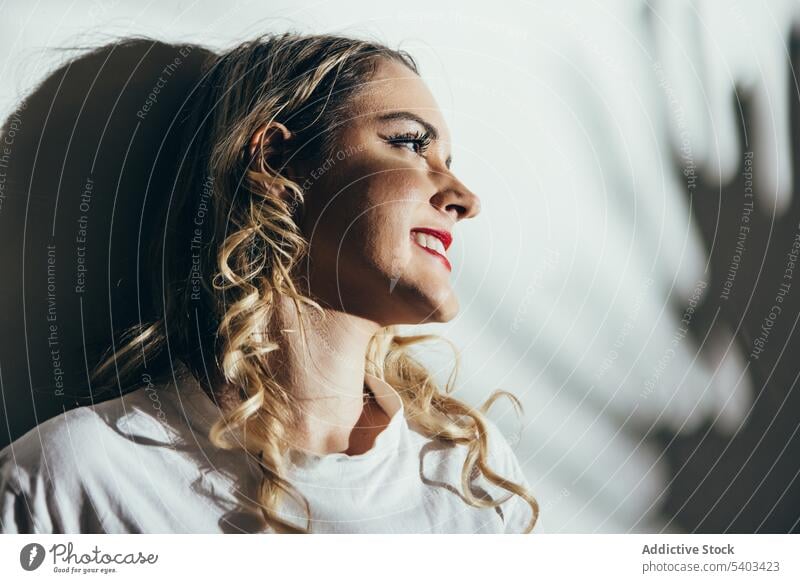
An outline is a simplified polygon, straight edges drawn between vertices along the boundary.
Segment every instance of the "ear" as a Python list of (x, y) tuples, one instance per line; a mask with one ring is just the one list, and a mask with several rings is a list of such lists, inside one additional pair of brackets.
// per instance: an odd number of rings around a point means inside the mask
[[(288, 158), (290, 151), (289, 145), (294, 135), (286, 126), (275, 120), (261, 125), (251, 136), (248, 146), (249, 157), (253, 166), (259, 169), (265, 166), (273, 173), (280, 171), (283, 176), (291, 180), (297, 179), (290, 167), (284, 165)], [(288, 196), (283, 186), (268, 179), (265, 187), (277, 196)]]

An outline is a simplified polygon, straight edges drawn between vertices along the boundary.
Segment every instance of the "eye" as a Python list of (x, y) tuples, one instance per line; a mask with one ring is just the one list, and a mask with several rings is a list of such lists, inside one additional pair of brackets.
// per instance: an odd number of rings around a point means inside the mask
[(393, 135), (387, 138), (387, 142), (394, 146), (405, 148), (419, 155), (423, 155), (427, 150), (431, 143), (432, 139), (429, 133), (416, 131)]

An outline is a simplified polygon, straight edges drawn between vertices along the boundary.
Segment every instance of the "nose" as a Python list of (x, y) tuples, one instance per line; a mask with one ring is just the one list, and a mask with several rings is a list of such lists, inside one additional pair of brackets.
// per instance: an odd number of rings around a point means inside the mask
[(472, 218), (480, 214), (481, 204), (479, 197), (461, 182), (450, 170), (438, 173), (439, 190), (431, 197), (431, 204), (448, 214), (456, 222), (463, 219)]

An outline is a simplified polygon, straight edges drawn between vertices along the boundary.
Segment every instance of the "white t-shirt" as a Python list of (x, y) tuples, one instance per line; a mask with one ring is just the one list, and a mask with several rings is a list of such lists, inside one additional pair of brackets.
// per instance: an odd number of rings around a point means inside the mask
[[(179, 376), (176, 382), (147, 386), (94, 406), (77, 408), (46, 421), (0, 451), (0, 530), (5, 533), (214, 533), (264, 532), (245, 503), (254, 499), (262, 475), (245, 451), (218, 450), (207, 440), (208, 431), (220, 411), (192, 376)], [(368, 374), (366, 382), (391, 420), (367, 453), (351, 456), (341, 453), (318, 456), (293, 451), (289, 461), (289, 479), (310, 503), (312, 533), (522, 533), (531, 518), (530, 506), (515, 494), (498, 508), (479, 508), (466, 504), (461, 495), (461, 473), (467, 447), (424, 437), (407, 417), (400, 396), (388, 383)], [(529, 487), (514, 453), (497, 426), (489, 422), (490, 466), (502, 476)], [(295, 524), (305, 525), (305, 511), (287, 496), (280, 512)], [(476, 490), (500, 500), (510, 494), (481, 477), (474, 481)]]

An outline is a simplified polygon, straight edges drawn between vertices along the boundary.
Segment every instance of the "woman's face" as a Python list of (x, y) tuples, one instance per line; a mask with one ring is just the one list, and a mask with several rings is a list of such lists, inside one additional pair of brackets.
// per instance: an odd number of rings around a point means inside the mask
[(303, 187), (306, 192), (306, 212), (302, 230), (310, 242), (309, 262), (305, 267), (312, 295), (330, 307), (386, 325), (449, 321), (458, 313), (459, 305), (451, 285), (451, 269), (445, 248), (460, 235), (454, 227), (459, 220), (476, 216), (480, 209), (479, 199), (450, 170), (450, 134), (435, 100), (423, 81), (405, 65), (384, 59), (372, 80), (354, 94), (348, 120), (342, 120), (332, 157), (302, 169)]

